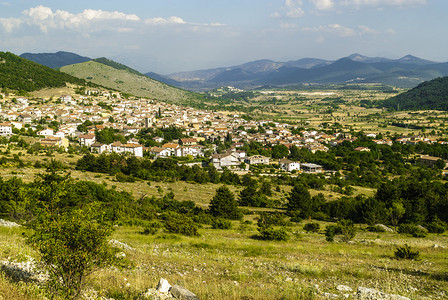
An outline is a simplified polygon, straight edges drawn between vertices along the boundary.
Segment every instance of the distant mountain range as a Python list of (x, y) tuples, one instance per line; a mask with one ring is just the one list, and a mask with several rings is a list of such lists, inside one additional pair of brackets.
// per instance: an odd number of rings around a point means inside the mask
[[(270, 60), (259, 60), (235, 66), (170, 74), (165, 76), (157, 75), (159, 80), (183, 88), (193, 90), (206, 90), (228, 85), (246, 89), (251, 89), (269, 86), (276, 87), (305, 84), (332, 84), (355, 83), (378, 83), (408, 88), (412, 88), (425, 81), (448, 75), (448, 63), (440, 63), (423, 59), (410, 55), (405, 56), (399, 59), (391, 59), (380, 57), (369, 57), (358, 54), (353, 55), (333, 61), (315, 58), (305, 58), (294, 61), (282, 62), (277, 62)], [(146, 75), (153, 77), (155, 73), (147, 73)]]
[[(281, 87), (308, 84), (333, 84), (356, 83), (376, 83), (408, 88), (412, 88), (425, 81), (444, 76), (448, 76), (448, 62), (440, 63), (419, 58), (411, 55), (407, 55), (399, 59), (391, 59), (380, 57), (368, 57), (357, 53), (334, 61), (316, 58), (303, 58), (298, 60), (285, 62), (278, 62), (270, 60), (259, 60), (235, 66), (162, 75), (151, 72), (143, 74), (151, 78), (169, 85), (194, 91), (204, 91), (228, 85), (244, 89), (254, 89), (262, 87)], [(37, 54), (25, 53), (20, 56), (53, 68), (61, 68), (65, 66), (87, 62), (92, 59), (67, 52), (58, 52), (56, 53), (43, 53)]]

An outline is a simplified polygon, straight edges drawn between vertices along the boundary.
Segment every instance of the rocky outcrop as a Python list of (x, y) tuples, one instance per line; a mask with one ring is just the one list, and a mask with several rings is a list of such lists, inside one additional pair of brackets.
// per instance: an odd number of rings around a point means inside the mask
[(20, 227), (20, 225), (14, 222), (7, 221), (2, 219), (0, 219), (0, 226), (12, 228), (13, 227)]
[(387, 294), (371, 288), (359, 287), (358, 288), (356, 296), (358, 300), (411, 300), (408, 298), (403, 296), (391, 294)]

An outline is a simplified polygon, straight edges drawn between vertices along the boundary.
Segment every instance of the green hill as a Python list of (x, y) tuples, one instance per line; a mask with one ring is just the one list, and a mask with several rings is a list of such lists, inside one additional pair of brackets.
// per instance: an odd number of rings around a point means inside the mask
[(128, 67), (105, 58), (101, 58), (90, 61), (62, 67), (61, 71), (66, 73), (106, 87), (137, 96), (142, 97), (179, 104), (191, 104), (201, 99), (201, 96), (198, 94), (167, 85), (144, 75)]
[(29, 92), (39, 90), (45, 88), (51, 88), (62, 87), (69, 83), (81, 85), (86, 84), (86, 81), (67, 74), (39, 64), (20, 57), (8, 52), (0, 52), (0, 87), (20, 91)]
[(448, 77), (440, 77), (420, 84), (416, 87), (406, 92), (386, 100), (383, 105), (388, 108), (402, 110), (441, 110), (448, 111)]

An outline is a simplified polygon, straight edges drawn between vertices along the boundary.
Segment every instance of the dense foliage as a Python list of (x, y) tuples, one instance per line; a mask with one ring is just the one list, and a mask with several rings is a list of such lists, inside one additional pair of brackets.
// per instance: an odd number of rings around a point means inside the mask
[(420, 84), (416, 87), (406, 92), (385, 100), (383, 106), (395, 110), (448, 110), (448, 77), (440, 77)]
[(209, 182), (213, 183), (236, 184), (240, 184), (240, 177), (236, 174), (226, 170), (220, 174), (213, 166), (202, 168), (196, 165), (191, 167), (184, 165), (179, 165), (175, 160), (167, 158), (160, 158), (153, 161), (148, 158), (125, 157), (115, 153), (109, 154), (102, 154), (98, 156), (87, 154), (80, 159), (77, 163), (77, 169), (114, 175), (120, 172), (128, 176), (144, 180), (163, 181), (168, 181), (173, 182), (178, 180), (190, 182), (205, 183)]
[(15, 90), (29, 92), (50, 87), (64, 87), (67, 82), (80, 85), (84, 85), (87, 83), (83, 80), (50, 68), (36, 63), (20, 57), (8, 52), (0, 52), (0, 87)]

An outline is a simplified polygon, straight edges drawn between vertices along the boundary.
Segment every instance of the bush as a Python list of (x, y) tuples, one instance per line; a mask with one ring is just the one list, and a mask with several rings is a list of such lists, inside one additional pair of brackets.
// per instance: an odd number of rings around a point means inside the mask
[(410, 246), (406, 244), (405, 245), (401, 247), (397, 247), (395, 252), (394, 254), (397, 259), (407, 259), (416, 260), (420, 259), (420, 254), (418, 250), (412, 250)]
[(447, 229), (447, 225), (446, 223), (442, 221), (436, 216), (432, 222), (427, 224), (427, 226), (428, 232), (433, 233), (441, 234), (445, 232)]
[(320, 228), (320, 224), (315, 222), (311, 222), (313, 223), (308, 223), (304, 225), (303, 229), (308, 232), (318, 232)]
[(27, 224), (34, 232), (28, 237), (27, 242), (39, 251), (42, 263), (49, 272), (49, 278), (48, 285), (53, 295), (58, 295), (65, 299), (76, 299), (80, 294), (88, 275), (100, 268), (112, 265), (118, 265), (119, 260), (115, 255), (120, 251), (108, 244), (108, 240), (113, 230), (110, 224), (104, 223), (100, 220), (94, 221), (97, 209), (77, 209), (57, 215), (40, 214), (35, 222)]
[(258, 227), (280, 226), (288, 226), (292, 224), (287, 220), (285, 215), (281, 213), (275, 213), (261, 212), (257, 222)]
[(326, 227), (325, 231), (326, 241), (331, 242), (333, 242), (336, 235), (341, 233), (340, 229), (338, 226), (334, 225), (330, 225)]
[(159, 229), (163, 227), (163, 224), (157, 221), (152, 221), (146, 226), (145, 227), (142, 233), (142, 234), (147, 235), (152, 235), (156, 234), (159, 230)]
[(212, 220), (212, 224), (211, 224), (213, 229), (229, 229), (233, 226), (232, 225), (231, 221), (221, 218), (216, 218)]
[(418, 238), (422, 238), (427, 236), (427, 230), (414, 224), (400, 224), (398, 228), (398, 231), (399, 233), (410, 234), (414, 237)]
[(276, 229), (272, 226), (268, 226), (270, 227), (262, 227), (258, 229), (261, 235), (261, 238), (265, 240), (284, 241), (288, 240), (289, 238), (286, 228), (283, 227)]
[(356, 229), (354, 226), (353, 221), (349, 220), (342, 220), (338, 222), (338, 226), (340, 229), (342, 237), (342, 241), (345, 242), (347, 242), (351, 240), (355, 237), (356, 233)]
[(386, 232), (386, 230), (380, 226), (376, 225), (372, 225), (374, 226), (368, 226), (366, 229), (367, 231), (372, 232), (378, 232), (376, 233)]
[(356, 233), (356, 229), (354, 226), (353, 221), (349, 220), (342, 220), (337, 223), (337, 225), (330, 225), (326, 227), (325, 236), (326, 234), (326, 240), (330, 242), (333, 242), (336, 235), (341, 235), (341, 239), (343, 242), (347, 242), (354, 238), (354, 237)]
[(188, 236), (199, 236), (198, 229), (198, 225), (189, 217), (185, 215), (170, 211), (163, 214), (162, 217), (164, 221), (164, 226), (167, 231), (171, 233), (181, 234)]

